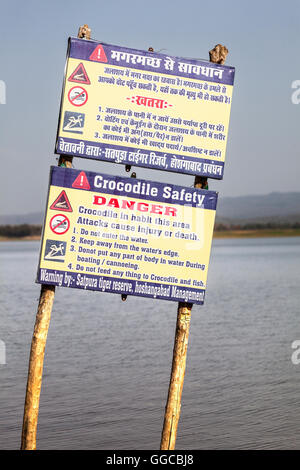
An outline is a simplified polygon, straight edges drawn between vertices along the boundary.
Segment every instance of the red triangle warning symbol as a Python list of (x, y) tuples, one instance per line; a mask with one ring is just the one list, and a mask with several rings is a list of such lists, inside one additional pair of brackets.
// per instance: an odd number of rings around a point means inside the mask
[(52, 204), (50, 207), (50, 209), (55, 210), (57, 210), (69, 212), (73, 212), (71, 205), (67, 196), (66, 192), (63, 190)]
[(80, 63), (73, 72), (68, 79), (68, 81), (84, 84), (89, 84), (91, 83), (88, 76), (84, 66), (82, 63)]
[(73, 188), (77, 188), (81, 189), (88, 190), (90, 189), (90, 185), (88, 181), (87, 177), (84, 171), (81, 171), (77, 177), (76, 178), (72, 185)]
[(98, 45), (90, 56), (89, 59), (94, 61), (103, 62), (107, 62), (107, 58), (103, 48), (102, 45)]

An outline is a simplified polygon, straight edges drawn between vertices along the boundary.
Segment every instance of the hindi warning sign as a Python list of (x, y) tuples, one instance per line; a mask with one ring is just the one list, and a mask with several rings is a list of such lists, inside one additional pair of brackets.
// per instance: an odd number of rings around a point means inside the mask
[(223, 177), (235, 68), (202, 60), (188, 59), (110, 45), (82, 39), (70, 38), (55, 152), (59, 154), (64, 154), (187, 174), (200, 175), (218, 179)]
[[(217, 200), (217, 192), (142, 180), (58, 167), (51, 167), (48, 197), (37, 277), (37, 283), (148, 297), (167, 300), (188, 302), (202, 304), (204, 299)], [(73, 212), (61, 213), (62, 206), (71, 207)]]

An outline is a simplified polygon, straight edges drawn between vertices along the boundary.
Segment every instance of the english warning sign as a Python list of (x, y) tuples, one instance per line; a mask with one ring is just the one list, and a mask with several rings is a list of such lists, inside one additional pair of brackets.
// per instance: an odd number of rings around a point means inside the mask
[[(217, 200), (217, 193), (211, 191), (103, 174), (59, 167), (51, 167), (48, 202), (43, 234), (37, 278), (38, 283), (106, 292), (201, 304), (204, 300)], [(67, 214), (53, 213), (53, 204), (63, 200), (66, 194), (73, 211)], [(84, 180), (85, 189), (80, 188), (80, 182)]]
[(205, 176), (221, 180), (223, 176), (235, 71), (233, 67), (216, 64), (204, 60), (188, 59), (157, 53), (121, 47), (78, 38), (70, 38), (66, 68), (66, 78), (63, 90), (55, 153), (174, 172)]

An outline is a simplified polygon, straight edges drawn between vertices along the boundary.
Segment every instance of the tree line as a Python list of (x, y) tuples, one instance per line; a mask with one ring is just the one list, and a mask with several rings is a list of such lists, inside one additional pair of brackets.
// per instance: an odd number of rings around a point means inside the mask
[(230, 224), (222, 223), (215, 223), (215, 231), (244, 230), (255, 230), (278, 229), (300, 229), (300, 222), (279, 222), (273, 221), (275, 222), (267, 222), (263, 223), (259, 222), (243, 223), (238, 224), (236, 223), (228, 223)]
[[(257, 223), (253, 222), (249, 223), (239, 223), (241, 224), (233, 223), (215, 223), (215, 231), (251, 230), (281, 229), (300, 229), (300, 222), (281, 223), (275, 222)], [(42, 231), (42, 225), (22, 224), (18, 225), (0, 225), (0, 236), (10, 238), (19, 238), (31, 236), (40, 236)]]
[(0, 236), (4, 237), (13, 238), (18, 238), (30, 236), (40, 236), (41, 234), (42, 229), (41, 225), (21, 224), (19, 225), (0, 225)]

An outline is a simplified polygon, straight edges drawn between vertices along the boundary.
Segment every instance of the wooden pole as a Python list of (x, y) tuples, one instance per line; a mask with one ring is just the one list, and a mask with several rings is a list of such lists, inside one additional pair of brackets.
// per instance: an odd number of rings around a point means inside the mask
[(178, 305), (177, 320), (174, 345), (172, 367), (169, 388), (164, 420), (160, 450), (171, 450), (175, 449), (177, 430), (180, 415), (182, 391), (186, 365), (186, 360), (188, 340), (190, 325), (192, 304), (184, 303), (180, 302)]
[[(188, 341), (190, 327), (192, 304), (189, 303), (179, 302), (178, 306), (177, 319), (174, 344), (171, 374), (162, 432), (160, 450), (174, 450), (176, 442), (178, 424), (181, 410), (181, 400), (185, 373)], [(226, 47), (219, 44), (209, 52), (211, 62), (220, 64), (224, 64), (228, 51)], [(199, 176), (195, 177), (194, 187), (201, 189), (208, 189), (207, 184), (207, 178)]]
[[(21, 450), (36, 450), (36, 441), (38, 418), (40, 395), (41, 390), (44, 356), (53, 303), (55, 292), (55, 286), (45, 285), (41, 284), (41, 289), (39, 302), (31, 345), (26, 392), (24, 408), (23, 422), (21, 442)], [(61, 155), (59, 159), (58, 165), (72, 168), (72, 157)], [(90, 30), (86, 24), (78, 29), (78, 37), (90, 39)]]
[(51, 314), (55, 292), (55, 286), (42, 285), (34, 330), (31, 346), (26, 393), (24, 411), (22, 435), (21, 450), (36, 450), (36, 439), (39, 405), (42, 379), (44, 356), (45, 349)]

